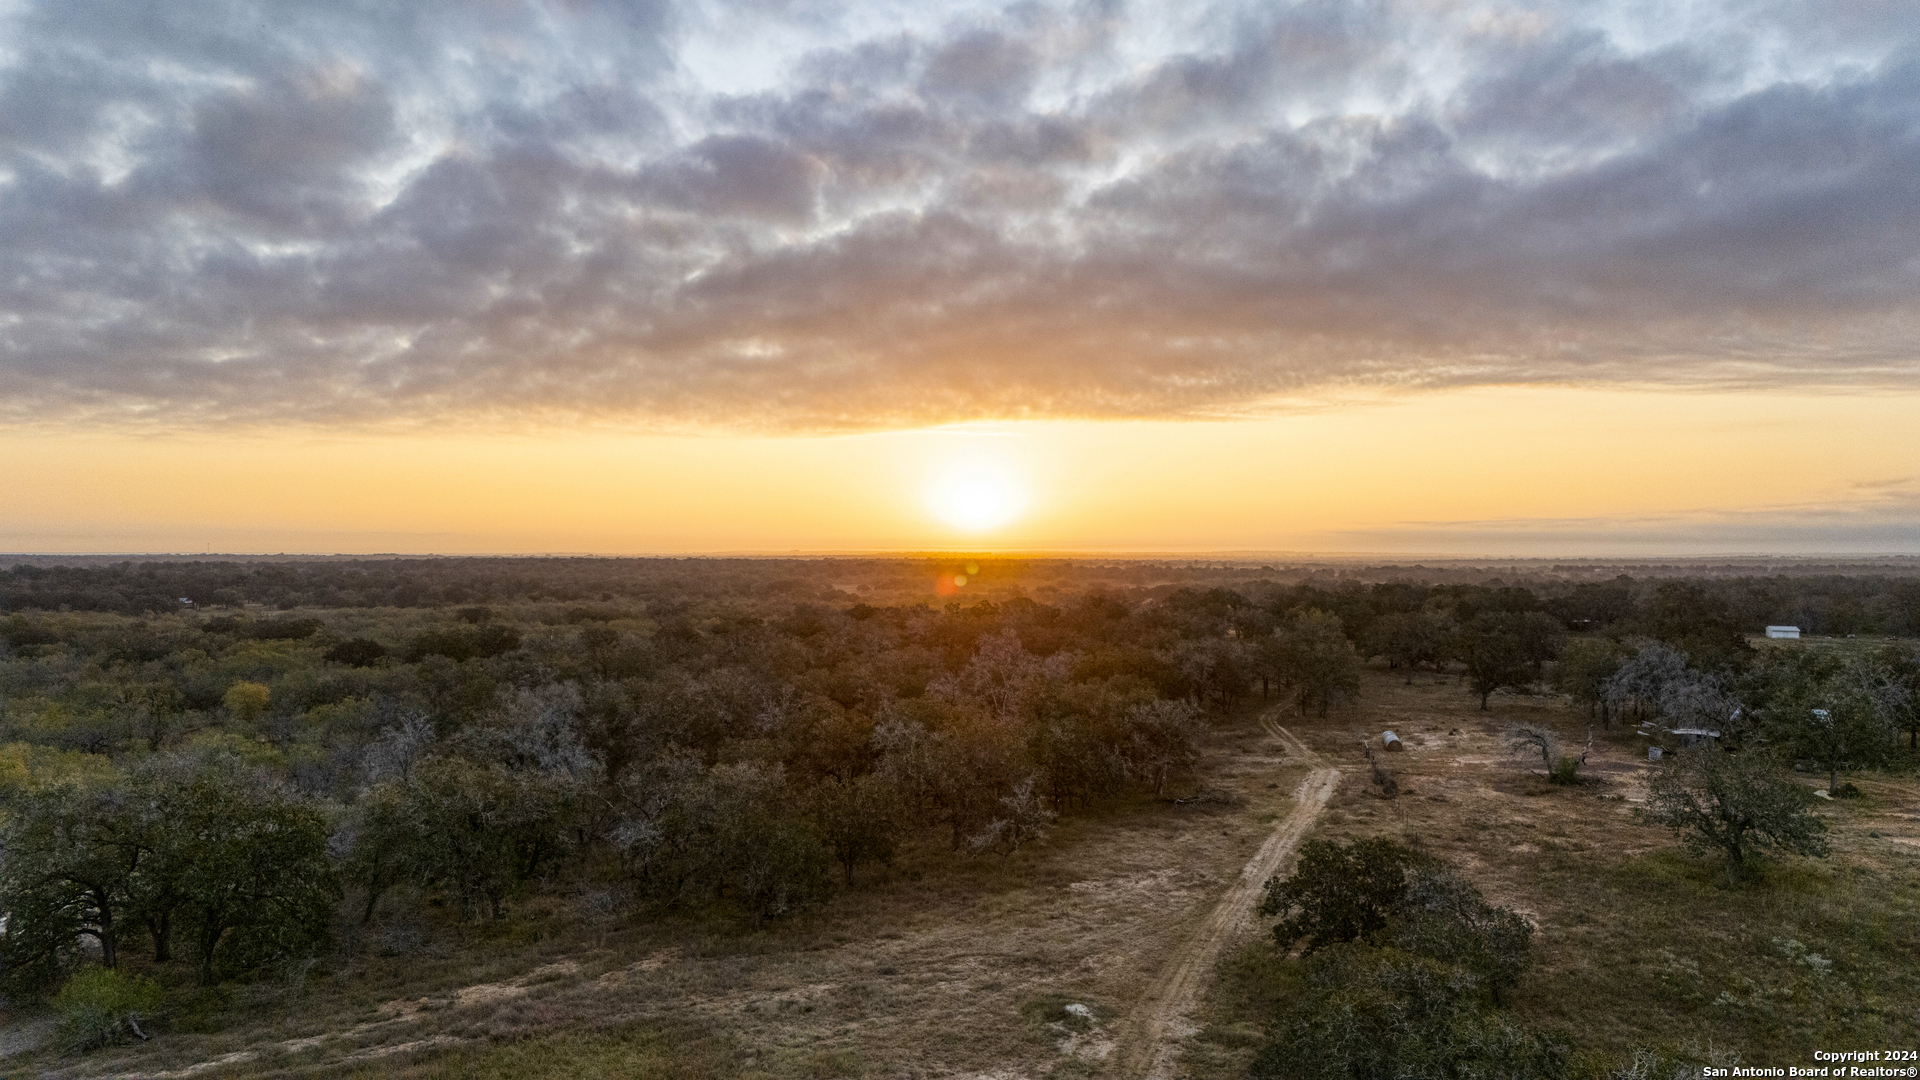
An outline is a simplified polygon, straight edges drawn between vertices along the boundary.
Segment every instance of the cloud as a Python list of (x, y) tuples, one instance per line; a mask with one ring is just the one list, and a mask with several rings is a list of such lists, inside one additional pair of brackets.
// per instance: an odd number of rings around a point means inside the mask
[(1792, 551), (1845, 555), (1920, 555), (1920, 478), (1911, 477), (1858, 486), (1831, 501), (1741, 509), (1658, 515), (1584, 518), (1406, 522), (1382, 528), (1331, 533), (1320, 539), (1353, 550), (1414, 553), (1569, 555), (1761, 554)]
[(0, 21), (0, 317), (0, 417), (121, 424), (590, 422), (661, 428), (837, 429), (1035, 416), (1210, 416), (1355, 385), (1420, 387), (1511, 381), (1868, 388), (1920, 376), (1920, 77), (1913, 22), (1892, 5), (1731, 2), (1686, 9), (1548, 3), (1517, 10), (1359, 0), (1166, 8), (1089, 3), (889, 8), (881, 4), (520, 3), (387, 5), (193, 0), (84, 4), (24, 0)]

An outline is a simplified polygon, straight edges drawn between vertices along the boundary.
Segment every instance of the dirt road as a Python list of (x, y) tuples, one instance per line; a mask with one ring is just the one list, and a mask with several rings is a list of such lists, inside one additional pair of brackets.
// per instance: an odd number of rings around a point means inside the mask
[(1295, 791), (1295, 807), (1285, 816), (1206, 919), (1156, 980), (1133, 1016), (1120, 1063), (1120, 1075), (1128, 1080), (1171, 1080), (1180, 1040), (1193, 1032), (1189, 1016), (1223, 949), (1243, 930), (1259, 901), (1265, 880), (1280, 871), (1336, 789), (1341, 774), (1270, 718), (1262, 720), (1263, 727), (1312, 769)]

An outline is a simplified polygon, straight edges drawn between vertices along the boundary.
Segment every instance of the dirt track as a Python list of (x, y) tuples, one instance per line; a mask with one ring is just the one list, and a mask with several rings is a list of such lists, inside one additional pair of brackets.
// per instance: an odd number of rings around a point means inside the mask
[(1336, 789), (1340, 775), (1284, 728), (1268, 717), (1261, 724), (1312, 770), (1295, 791), (1295, 808), (1281, 820), (1202, 925), (1157, 978), (1130, 1021), (1120, 1060), (1120, 1075), (1131, 1080), (1170, 1080), (1180, 1040), (1193, 1032), (1188, 1018), (1223, 949), (1242, 929), (1255, 908), (1266, 880), (1280, 871)]

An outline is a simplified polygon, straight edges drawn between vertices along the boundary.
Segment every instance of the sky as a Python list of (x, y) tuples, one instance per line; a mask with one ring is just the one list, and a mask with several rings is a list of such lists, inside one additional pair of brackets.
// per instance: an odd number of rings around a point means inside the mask
[(0, 552), (758, 552), (944, 549), (1572, 555), (1920, 553), (1920, 19), (1900, 0), (1486, 4), (1417, 0), (1228, 3), (476, 0), (398, 4), (340, 0), (0, 0)]

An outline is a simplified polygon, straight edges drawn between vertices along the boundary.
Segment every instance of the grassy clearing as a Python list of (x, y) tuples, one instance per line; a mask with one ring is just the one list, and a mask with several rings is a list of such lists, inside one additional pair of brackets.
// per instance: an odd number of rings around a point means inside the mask
[[(554, 1035), (477, 1048), (459, 1048), (446, 1051), (390, 1055), (343, 1074), (361, 1080), (388, 1078), (395, 1080), (576, 1080), (613, 1075), (632, 1080), (730, 1080), (742, 1074), (742, 1053), (729, 1039), (704, 1031), (642, 1023)], [(805, 1062), (799, 1075), (828, 1076), (860, 1075), (849, 1071), (829, 1053)]]
[[(1497, 903), (1519, 909), (1537, 924), (1533, 968), (1519, 990), (1514, 1010), (1528, 1023), (1564, 1029), (1588, 1061), (1621, 1059), (1636, 1046), (1687, 1044), (1730, 1049), (1748, 1063), (1809, 1063), (1814, 1048), (1914, 1046), (1920, 1039), (1920, 787), (1909, 775), (1857, 774), (1864, 797), (1821, 805), (1835, 848), (1827, 860), (1774, 860), (1751, 878), (1732, 878), (1720, 862), (1681, 853), (1668, 832), (1636, 823), (1630, 811), (1644, 796), (1645, 744), (1627, 732), (1600, 733), (1579, 787), (1547, 784), (1539, 763), (1506, 753), (1500, 735), (1510, 720), (1550, 724), (1572, 742), (1586, 740), (1586, 716), (1542, 698), (1496, 697), (1492, 713), (1480, 713), (1462, 689), (1423, 677), (1410, 686), (1375, 672), (1361, 708), (1340, 723), (1294, 727), (1338, 763), (1354, 767), (1315, 835), (1346, 839), (1382, 833), (1418, 843), (1459, 866)], [(1259, 1040), (1260, 1026), (1293, 996), (1297, 972), (1259, 941), (1222, 962), (1206, 1025), (1189, 1059), (1196, 1077), (1239, 1076)], [(1401, 732), (1409, 751), (1389, 757), (1404, 793), (1392, 802), (1370, 795), (1359, 744), (1386, 727)]]

